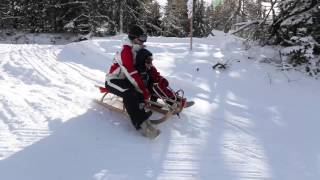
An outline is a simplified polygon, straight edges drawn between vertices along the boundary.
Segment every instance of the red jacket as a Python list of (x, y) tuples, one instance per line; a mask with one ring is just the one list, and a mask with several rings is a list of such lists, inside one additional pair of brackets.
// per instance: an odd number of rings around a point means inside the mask
[(155, 67), (152, 65), (149, 71), (149, 73), (153, 82), (153, 83), (157, 83), (160, 89), (164, 92), (166, 96), (171, 97), (175, 96), (174, 95), (172, 91), (168, 88), (169, 84), (169, 82), (163, 77), (162, 77)]
[(134, 57), (132, 45), (131, 43), (127, 43), (125, 44), (124, 44), (122, 49), (120, 53), (121, 54), (117, 53), (113, 64), (110, 69), (109, 72), (106, 77), (106, 81), (110, 81), (112, 79), (123, 79), (127, 78), (139, 92), (143, 93), (144, 99), (148, 99), (150, 96), (149, 92), (146, 87), (145, 87), (141, 78), (137, 70), (135, 69), (134, 64)]

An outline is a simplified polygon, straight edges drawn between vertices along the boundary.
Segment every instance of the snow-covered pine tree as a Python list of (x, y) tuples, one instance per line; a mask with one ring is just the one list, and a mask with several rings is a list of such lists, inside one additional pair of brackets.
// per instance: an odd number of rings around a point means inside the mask
[(213, 16), (214, 8), (215, 8), (212, 4), (208, 6), (207, 5), (205, 12), (205, 17), (206, 17), (209, 28), (209, 32), (208, 33), (213, 35), (212, 32), (212, 31), (214, 28), (214, 20)]
[[(320, 4), (318, 4), (318, 10), (313, 12), (312, 17), (313, 15), (313, 21), (314, 21), (311, 32), (311, 36), (319, 43), (320, 43)], [(319, 55), (320, 53), (320, 47), (315, 47), (318, 48), (314, 50), (316, 51), (315, 53)]]
[(193, 36), (196, 37), (204, 37), (209, 35), (211, 30), (211, 27), (209, 21), (209, 17), (206, 16), (206, 8), (203, 0), (196, 0), (194, 5), (193, 24)]
[(229, 31), (232, 25), (236, 23), (236, 18), (234, 18), (239, 11), (238, 12), (239, 6), (239, 0), (223, 0), (214, 7), (214, 10), (212, 14), (212, 19), (214, 28), (220, 30), (224, 30)]
[(1, 28), (11, 28), (27, 32), (67, 32), (65, 31), (76, 33), (98, 35), (111, 35), (121, 31), (126, 32), (130, 24), (139, 24), (148, 28), (152, 34), (157, 34), (161, 31), (160, 24), (160, 18), (159, 5), (150, 0), (83, 0), (16, 0), (2, 0), (0, 3), (0, 23)]
[(146, 2), (146, 6), (143, 8), (145, 9), (143, 23), (145, 23), (145, 26), (148, 33), (150, 35), (156, 36), (161, 35), (162, 31), (161, 26), (161, 19), (160, 21), (161, 16), (160, 9), (161, 7), (158, 2), (154, 0), (150, 0), (149, 2)]
[(187, 10), (187, 0), (168, 0), (168, 1), (165, 7), (165, 12), (163, 20), (161, 26), (163, 29), (163, 35), (166, 36), (171, 36), (184, 37), (188, 36), (189, 26)]
[(262, 4), (261, 0), (243, 0), (242, 5), (243, 6), (239, 14), (240, 20), (242, 22), (258, 20), (262, 19)]
[(271, 27), (271, 38), (270, 42), (274, 44), (279, 44), (287, 47), (282, 50), (282, 54), (286, 57), (285, 61), (294, 66), (302, 65), (305, 69), (310, 75), (317, 75), (320, 71), (320, 65), (319, 50), (320, 46), (319, 37), (319, 19), (320, 3), (316, 0), (283, 0), (279, 2), (278, 6), (280, 10), (279, 14), (274, 22)]
[(128, 32), (130, 25), (133, 24), (143, 25), (142, 20), (143, 22), (144, 16), (144, 8), (147, 0), (123, 0), (126, 1), (122, 4), (123, 6), (123, 32)]
[(57, 32), (59, 33), (64, 31), (63, 26), (63, 22), (62, 18), (64, 14), (64, 9), (60, 6), (57, 5), (61, 4), (61, 0), (47, 0), (46, 3), (45, 9), (42, 10), (45, 11), (46, 15), (44, 18), (45, 28), (46, 26), (46, 31), (44, 32)]
[(112, 0), (96, 0), (94, 1), (90, 1), (90, 9), (89, 7), (90, 15), (90, 19), (89, 23), (91, 27), (91, 32), (95, 35), (103, 36), (108, 35), (112, 35), (116, 34), (117, 30), (117, 24), (113, 15), (114, 7), (116, 3), (116, 2)]
[(16, 18), (20, 18), (14, 15), (14, 4), (17, 3), (13, 0), (14, 1), (7, 0), (4, 0), (0, 1), (0, 27), (1, 29), (12, 28), (13, 25)]
[(45, 20), (46, 16), (45, 5), (45, 0), (28, 0), (30, 1), (26, 1), (26, 5), (24, 10), (23, 12), (24, 16), (23, 20), (26, 28), (28, 28), (27, 30), (30, 32), (34, 33), (35, 32), (42, 32), (46, 31)]
[(63, 14), (61, 18), (63, 22), (65, 30), (77, 33), (92, 35), (99, 35), (116, 34), (116, 28), (117, 24), (113, 18), (114, 14), (113, 13), (116, 2), (111, 0), (99, 0), (91, 1), (87, 0), (82, 1), (74, 0), (62, 0), (61, 4), (57, 4), (56, 7), (58, 7), (62, 10)]
[(90, 5), (88, 1), (68, 0), (61, 0), (61, 4), (57, 4), (57, 7), (64, 9), (63, 21), (64, 27), (65, 30), (70, 31), (76, 33), (87, 34), (91, 32), (90, 21), (91, 17), (90, 10)]
[(219, 0), (213, 2), (221, 2), (215, 4), (216, 6), (212, 14), (212, 18), (214, 26), (216, 29), (223, 30), (226, 32), (237, 27), (236, 23), (242, 23), (242, 25), (250, 23), (250, 22), (262, 20), (265, 14), (264, 13), (262, 5), (262, 0), (225, 0), (217, 1)]
[(1, 26), (5, 28), (11, 28), (16, 29), (25, 28), (27, 23), (26, 22), (28, 21), (24, 20), (25, 13), (24, 11), (28, 5), (29, 4), (25, 1), (23, 0), (19, 1), (17, 0), (9, 1), (5, 0), (1, 2), (0, 6), (1, 10), (1, 14), (2, 16), (0, 17), (1, 21)]

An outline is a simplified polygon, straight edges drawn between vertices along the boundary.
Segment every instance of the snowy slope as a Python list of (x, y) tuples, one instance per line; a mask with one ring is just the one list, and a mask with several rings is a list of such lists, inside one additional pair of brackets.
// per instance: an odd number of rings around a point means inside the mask
[[(278, 53), (270, 48), (253, 47), (247, 51), (240, 39), (216, 31), (217, 36), (200, 39), (195, 38), (193, 51), (189, 52), (188, 39), (155, 37), (148, 40), (147, 46), (154, 54), (155, 59), (154, 63), (163, 75), (167, 77), (174, 89), (184, 88), (186, 96), (195, 101), (195, 106), (185, 110), (181, 115), (181, 119), (174, 117), (169, 121), (158, 126), (162, 133), (158, 139), (152, 141), (143, 137), (135, 131), (126, 117), (107, 110), (91, 101), (100, 96), (93, 84), (103, 84), (105, 72), (112, 62), (114, 52), (120, 49), (122, 36), (103, 38), (65, 45), (9, 44), (0, 44), (0, 178), (6, 180), (85, 180), (94, 179), (98, 180), (147, 179), (167, 180), (192, 179), (219, 180), (242, 179), (315, 180), (320, 178), (320, 163), (319, 118), (320, 86), (319, 81), (306, 77), (298, 72), (282, 72), (271, 66), (257, 62), (266, 58), (275, 58)], [(225, 71), (212, 70), (212, 65), (218, 62), (229, 62), (229, 69)]]

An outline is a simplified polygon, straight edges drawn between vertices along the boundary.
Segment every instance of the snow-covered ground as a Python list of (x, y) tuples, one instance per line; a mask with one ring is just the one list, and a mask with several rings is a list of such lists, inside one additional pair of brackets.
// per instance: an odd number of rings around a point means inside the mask
[[(202, 39), (195, 38), (193, 51), (189, 52), (188, 39), (156, 37), (148, 39), (147, 46), (154, 54), (154, 63), (163, 75), (167, 77), (174, 89), (182, 88), (189, 99), (194, 100), (196, 104), (182, 113), (181, 118), (175, 117), (157, 127), (163, 132), (158, 139), (152, 141), (136, 132), (126, 117), (99, 106), (91, 101), (101, 95), (93, 85), (104, 83), (104, 75), (112, 61), (114, 52), (120, 49), (122, 36), (97, 39), (64, 45), (12, 44), (0, 44), (0, 179), (7, 180), (132, 180), (154, 179), (161, 180), (197, 180), (266, 179), (289, 180), (320, 180), (320, 159), (319, 122), (320, 82), (297, 72), (283, 72), (268, 64), (257, 63), (266, 58), (276, 58), (278, 52), (268, 48), (253, 47), (247, 51), (240, 39), (215, 31), (216, 36)], [(228, 62), (229, 68), (224, 71), (211, 69), (218, 62)]]

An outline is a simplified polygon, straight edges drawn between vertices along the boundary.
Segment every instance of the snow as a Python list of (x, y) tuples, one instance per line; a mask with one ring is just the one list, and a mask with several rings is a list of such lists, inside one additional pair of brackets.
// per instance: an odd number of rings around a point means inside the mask
[[(180, 119), (175, 117), (157, 127), (163, 132), (156, 140), (150, 140), (142, 136), (136, 131), (125, 116), (110, 111), (96, 104), (92, 100), (101, 96), (94, 85), (104, 83), (105, 72), (112, 62), (114, 53), (119, 50), (123, 35), (105, 38), (100, 38), (64, 45), (32, 44), (0, 44), (0, 169), (1, 179), (10, 180), (90, 180), (155, 179), (159, 180), (212, 179), (226, 180), (235, 179), (274, 179), (283, 180), (302, 179), (315, 180), (320, 178), (320, 162), (319, 121), (320, 113), (317, 105), (320, 100), (320, 82), (295, 71), (280, 71), (268, 64), (258, 63), (267, 58), (274, 58), (278, 56), (278, 51), (271, 48), (254, 46), (247, 51), (241, 39), (216, 31), (214, 36), (200, 39), (194, 38), (193, 52), (189, 52), (189, 43), (187, 38), (149, 37), (146, 46), (153, 52), (154, 62), (162, 74), (167, 77), (173, 89), (182, 88), (189, 99), (197, 103), (183, 112)], [(215, 70), (211, 67), (218, 62), (229, 64), (227, 70)]]

